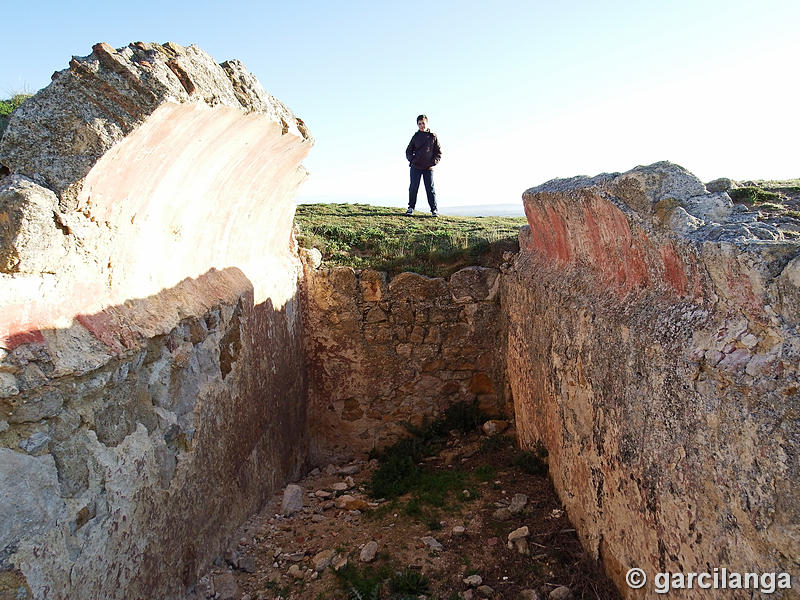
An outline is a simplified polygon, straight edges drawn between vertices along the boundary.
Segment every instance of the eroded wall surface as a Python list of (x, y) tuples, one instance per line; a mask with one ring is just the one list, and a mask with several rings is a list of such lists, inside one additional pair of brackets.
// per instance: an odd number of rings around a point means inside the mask
[(227, 542), (235, 527), (288, 479), (297, 475), (308, 454), (306, 388), (297, 284), (301, 269), (291, 237), (294, 192), (307, 175), (300, 163), (313, 142), (303, 125), (236, 60), (220, 65), (196, 47), (136, 43), (118, 50), (99, 43), (88, 57), (74, 57), (68, 69), (55, 74), (52, 83), (16, 111), (0, 142), (0, 163), (11, 172), (0, 183), (0, 598), (178, 598)]
[(508, 414), (503, 352), (499, 348), (501, 321), (499, 299), (500, 271), (489, 267), (467, 267), (446, 278), (428, 278), (414, 273), (401, 273), (390, 280), (385, 273), (372, 270), (355, 271), (347, 267), (314, 269), (310, 263), (304, 280), (305, 332), (309, 371), (309, 387), (314, 453), (318, 457), (347, 457), (383, 447), (409, 434), (404, 422), (419, 426), (425, 419), (432, 420), (454, 403), (478, 401), (487, 414)]
[[(524, 199), (529, 225), (520, 235), (521, 255), (503, 283), (503, 306), (508, 318), (508, 375), (515, 403), (517, 429), (523, 447), (542, 441), (549, 451), (552, 480), (587, 549), (604, 561), (607, 570), (626, 597), (659, 597), (652, 586), (634, 593), (625, 583), (626, 570), (639, 566), (652, 579), (656, 572), (709, 572), (715, 567), (742, 572), (788, 572), (794, 575), (795, 590), (771, 597), (796, 597), (800, 567), (800, 497), (795, 491), (800, 480), (798, 398), (800, 245), (786, 237), (778, 222), (765, 222), (756, 212), (732, 205), (726, 193), (708, 194), (702, 183), (677, 165), (660, 163), (621, 174), (553, 181), (525, 192)], [(750, 592), (673, 590), (670, 598), (750, 597)]]

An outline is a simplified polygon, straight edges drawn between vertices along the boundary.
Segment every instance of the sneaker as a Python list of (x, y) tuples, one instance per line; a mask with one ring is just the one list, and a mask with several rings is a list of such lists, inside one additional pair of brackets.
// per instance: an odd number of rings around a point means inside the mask
[(410, 216), (413, 215), (414, 211), (414, 209), (409, 207), (405, 213), (406, 216)]
[(439, 216), (437, 211), (433, 210), (435, 211), (432, 211), (431, 215), (433, 216), (431, 217), (437, 217)]

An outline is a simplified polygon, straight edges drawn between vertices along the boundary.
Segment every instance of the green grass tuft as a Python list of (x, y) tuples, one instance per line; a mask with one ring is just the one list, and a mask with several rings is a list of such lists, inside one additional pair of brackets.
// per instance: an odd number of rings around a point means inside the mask
[(373, 497), (391, 499), (413, 490), (420, 495), (419, 500), (438, 507), (442, 505), (441, 495), (463, 483), (463, 473), (452, 471), (444, 473), (430, 473), (423, 470), (418, 463), (424, 458), (437, 453), (441, 448), (448, 432), (454, 430), (468, 432), (477, 428), (485, 419), (476, 401), (469, 403), (465, 402), (452, 404), (439, 419), (418, 428), (406, 424), (413, 437), (403, 439), (380, 452), (371, 454), (382, 463), (374, 473), (369, 485), (370, 493)]
[(389, 589), (394, 598), (400, 598), (408, 596), (415, 597), (421, 594), (426, 594), (429, 590), (429, 580), (420, 571), (410, 568), (405, 568), (402, 572), (396, 573), (389, 579), (388, 583)]
[(781, 204), (781, 197), (778, 193), (762, 189), (755, 186), (746, 186), (729, 190), (728, 194), (734, 202), (751, 205), (768, 203)]
[(383, 582), (389, 577), (390, 570), (386, 565), (379, 568), (371, 567), (366, 567), (361, 569), (349, 564), (335, 572), (342, 590), (347, 591), (351, 600), (380, 600), (382, 597)]

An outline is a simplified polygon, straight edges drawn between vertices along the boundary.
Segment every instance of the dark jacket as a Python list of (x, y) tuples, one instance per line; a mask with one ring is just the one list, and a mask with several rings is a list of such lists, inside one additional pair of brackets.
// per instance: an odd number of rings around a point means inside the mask
[(429, 131), (417, 131), (413, 136), (406, 150), (406, 157), (410, 164), (418, 169), (425, 170), (430, 170), (441, 160), (441, 149), (437, 138), (435, 134)]

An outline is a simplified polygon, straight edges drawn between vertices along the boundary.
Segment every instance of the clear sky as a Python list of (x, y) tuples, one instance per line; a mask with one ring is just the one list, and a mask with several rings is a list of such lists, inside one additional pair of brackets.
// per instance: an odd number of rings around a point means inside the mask
[(518, 202), (524, 189), (554, 178), (627, 169), (665, 159), (682, 165), (706, 181), (723, 176), (739, 179), (800, 177), (800, 0), (627, 2), (613, 1), (447, 2), (152, 2), (87, 2), (77, 3), (23, 1), (4, 11), (7, 21), (0, 39), (0, 96), (44, 87), (53, 71), (66, 68), (71, 55), (88, 55), (94, 42), (105, 41), (116, 47), (138, 40), (199, 45), (219, 62), (238, 57), (259, 79), (264, 87), (304, 119), (318, 142), (305, 163), (313, 175), (302, 189), (299, 201), (348, 201), (403, 205), (407, 199), (408, 167), (403, 151), (416, 128), (415, 115), (426, 112), (444, 150), (435, 177), (440, 206)]

